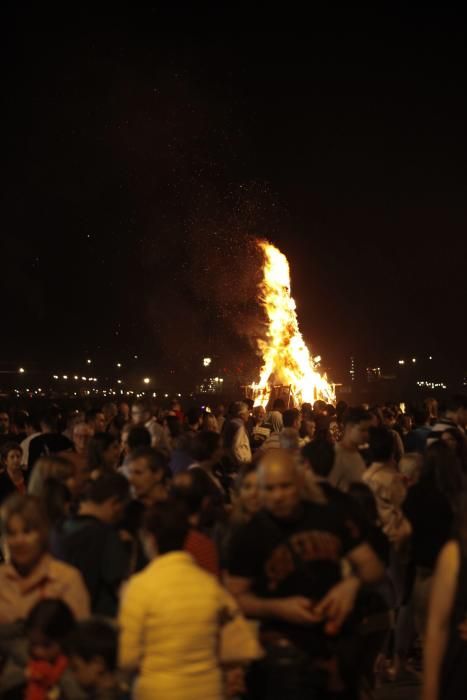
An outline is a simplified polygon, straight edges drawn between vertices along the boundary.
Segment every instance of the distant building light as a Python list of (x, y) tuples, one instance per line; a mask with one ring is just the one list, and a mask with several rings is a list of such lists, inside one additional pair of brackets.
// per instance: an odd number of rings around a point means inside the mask
[(63, 379), (66, 380), (68, 379), (68, 376), (67, 375), (63, 375)]
[(84, 381), (88, 381), (87, 380), (85, 376), (83, 376), (80, 378)]
[(87, 359), (86, 362), (89, 366), (92, 362), (92, 361), (91, 359)]
[(122, 380), (120, 379), (118, 379), (117, 382), (118, 384), (122, 384)]
[(431, 356), (430, 355), (428, 359), (431, 360), (434, 358)]
[(212, 362), (212, 358), (208, 357), (204, 357), (206, 358), (203, 358), (203, 366), (206, 367), (210, 366)]
[(416, 358), (412, 358), (412, 363), (416, 363)]
[(22, 367), (21, 366), (18, 370), (18, 372), (22, 374), (23, 373), (25, 373), (25, 369)]
[(59, 378), (58, 375), (53, 375), (53, 379), (57, 379), (56, 380)]
[(145, 384), (149, 384), (151, 380), (149, 377), (145, 377), (143, 380), (144, 385)]
[(165, 393), (167, 394), (164, 394), (165, 398), (168, 398), (169, 394)]
[(405, 364), (405, 360), (402, 359), (398, 361), (399, 366), (400, 365), (404, 365)]
[(115, 365), (119, 368), (123, 367), (121, 366), (123, 365), (119, 362)]
[(79, 379), (78, 375), (74, 375), (74, 379), (77, 380)]

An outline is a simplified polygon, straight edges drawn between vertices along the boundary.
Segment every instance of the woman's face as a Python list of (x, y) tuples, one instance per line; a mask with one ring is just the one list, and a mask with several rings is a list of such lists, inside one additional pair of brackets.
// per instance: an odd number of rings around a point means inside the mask
[(120, 445), (117, 440), (111, 444), (104, 450), (102, 455), (104, 466), (110, 469), (116, 469), (118, 466), (120, 458)]
[(240, 490), (240, 500), (243, 507), (247, 513), (252, 514), (258, 511), (260, 504), (259, 500), (258, 481), (257, 472), (251, 472), (243, 480)]
[(21, 470), (22, 452), (19, 450), (11, 449), (8, 453), (6, 457), (5, 464), (7, 470), (9, 474), (17, 472)]
[(316, 432), (316, 424), (314, 420), (306, 419), (305, 418), (304, 423), (307, 435), (312, 440)]
[(6, 539), (13, 564), (20, 568), (28, 569), (33, 567), (39, 560), (43, 553), (43, 544), (41, 534), (39, 530), (30, 528), (25, 522), (21, 515), (17, 514), (13, 514), (8, 520), (6, 530)]

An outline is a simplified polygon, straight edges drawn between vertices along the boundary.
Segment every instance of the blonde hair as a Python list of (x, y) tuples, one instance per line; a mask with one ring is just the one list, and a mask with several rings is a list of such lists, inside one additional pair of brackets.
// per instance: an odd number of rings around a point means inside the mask
[(28, 528), (39, 532), (43, 551), (44, 552), (48, 551), (49, 541), (49, 524), (46, 512), (40, 499), (32, 495), (13, 494), (5, 502), (1, 510), (2, 528), (5, 534), (8, 536), (8, 524), (11, 518), (16, 515), (20, 517)]

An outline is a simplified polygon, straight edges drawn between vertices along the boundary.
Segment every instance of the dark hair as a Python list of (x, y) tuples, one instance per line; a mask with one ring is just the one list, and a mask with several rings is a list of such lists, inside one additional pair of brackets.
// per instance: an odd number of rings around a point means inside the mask
[(94, 436), (90, 438), (88, 445), (88, 467), (90, 471), (103, 467), (103, 453), (113, 444), (118, 443), (118, 438), (110, 433), (100, 432), (94, 434)]
[(118, 632), (115, 626), (105, 620), (97, 618), (94, 618), (77, 623), (68, 641), (68, 647), (69, 655), (77, 656), (87, 662), (89, 662), (98, 657), (103, 660), (107, 670), (111, 672), (115, 671), (117, 667), (118, 645)]
[[(165, 418), (170, 435), (171, 438), (175, 439), (180, 435), (181, 431), (181, 427), (180, 422), (177, 416), (171, 415), (167, 415)], [(212, 414), (207, 414), (210, 415)]]
[(89, 423), (95, 420), (98, 414), (102, 414), (103, 412), (101, 408), (96, 408), (98, 409), (91, 409), (86, 411), (85, 414), (85, 423)]
[(138, 459), (145, 459), (147, 463), (147, 467), (153, 472), (163, 471), (167, 476), (167, 459), (163, 453), (152, 447), (139, 447), (131, 452), (129, 460), (132, 461)]
[(126, 477), (118, 473), (112, 473), (103, 475), (94, 480), (89, 481), (85, 490), (83, 500), (97, 504), (101, 504), (114, 497), (117, 501), (123, 502), (128, 500), (130, 492), (130, 486)]
[(360, 482), (353, 482), (349, 485), (348, 492), (348, 496), (359, 505), (361, 514), (368, 523), (375, 525), (379, 523), (379, 518), (376, 501), (373, 493), (367, 484)]
[(28, 419), (28, 415), (26, 411), (19, 410), (14, 412), (11, 419), (12, 424), (18, 427), (23, 432), (26, 428)]
[(186, 420), (188, 425), (190, 426), (196, 424), (200, 420), (202, 416), (202, 412), (200, 408), (198, 407), (192, 407), (187, 411), (186, 416)]
[(40, 419), (40, 423), (44, 425), (52, 431), (57, 433), (60, 415), (59, 410), (52, 408), (46, 412)]
[(456, 411), (460, 409), (467, 409), (467, 396), (460, 394), (455, 394), (448, 399), (444, 402), (442, 407), (444, 411)]
[(220, 434), (213, 431), (201, 431), (195, 435), (190, 448), (190, 453), (195, 460), (202, 461), (210, 459), (220, 447), (221, 441)]
[(430, 412), (426, 406), (417, 406), (412, 409), (412, 414), (415, 426), (418, 427), (426, 425), (428, 421), (430, 416)]
[(75, 625), (75, 617), (67, 604), (59, 599), (41, 599), (31, 610), (26, 620), (26, 629), (28, 633), (38, 629), (46, 638), (55, 642), (65, 648), (68, 637)]
[(149, 509), (145, 516), (144, 527), (147, 532), (154, 536), (157, 544), (158, 553), (162, 555), (169, 552), (183, 550), (189, 527), (187, 514), (186, 510), (179, 501), (171, 500), (156, 505)]
[(455, 453), (445, 442), (438, 440), (427, 448), (425, 460), (420, 477), (420, 483), (423, 484), (430, 482), (444, 495), (456, 512), (459, 496), (463, 489), (463, 479), (461, 462)]
[(151, 435), (149, 431), (143, 426), (134, 426), (129, 429), (127, 441), (130, 450), (134, 450), (140, 447), (151, 447)]
[(306, 444), (302, 449), (301, 453), (303, 458), (308, 461), (314, 473), (320, 477), (327, 478), (333, 467), (335, 456), (335, 452), (333, 444), (327, 439), (319, 438)]
[(174, 484), (171, 489), (170, 494), (171, 498), (184, 504), (190, 516), (200, 512), (203, 505), (203, 501), (211, 496), (212, 492), (212, 481), (206, 472), (202, 469), (197, 468), (188, 470), (183, 476), (187, 481), (183, 484)]
[(300, 416), (299, 410), (294, 408), (284, 410), (283, 415), (283, 424), (284, 428), (292, 428), (297, 420)]
[(360, 423), (364, 421), (371, 421), (371, 414), (366, 410), (360, 407), (352, 407), (347, 409), (343, 416), (343, 426), (351, 425), (355, 425)]
[(0, 446), (0, 458), (3, 463), (5, 463), (9, 453), (12, 451), (16, 451), (22, 453), (23, 455), (23, 451), (21, 447), (17, 442), (10, 441)]
[(276, 398), (273, 403), (272, 411), (278, 411), (283, 412), (286, 408), (284, 399), (280, 398)]
[(391, 459), (394, 454), (394, 436), (392, 432), (386, 428), (382, 427), (371, 427), (369, 433), (369, 446), (371, 458), (373, 461), (380, 462), (385, 462)]

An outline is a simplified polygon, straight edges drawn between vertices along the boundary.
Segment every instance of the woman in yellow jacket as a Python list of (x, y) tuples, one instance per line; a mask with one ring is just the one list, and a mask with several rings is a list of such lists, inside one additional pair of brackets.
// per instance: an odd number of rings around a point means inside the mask
[(120, 667), (124, 670), (138, 672), (133, 694), (136, 700), (172, 699), (177, 700), (221, 700), (224, 696), (218, 651), (220, 626), (226, 612), (231, 614), (237, 609), (236, 604), (215, 578), (197, 566), (191, 556), (183, 548), (187, 532), (186, 518), (173, 503), (160, 503), (147, 517), (145, 538), (148, 552), (153, 558), (152, 562), (140, 573), (131, 578), (123, 595), (119, 616), (120, 634)]

